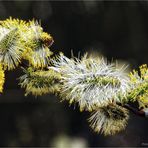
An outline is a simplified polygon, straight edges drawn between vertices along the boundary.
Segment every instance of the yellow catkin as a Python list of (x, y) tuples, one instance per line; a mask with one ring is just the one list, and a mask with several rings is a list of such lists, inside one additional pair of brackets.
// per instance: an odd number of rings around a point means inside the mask
[(39, 96), (49, 93), (58, 93), (59, 88), (60, 88), (59, 86), (60, 84), (56, 82), (60, 79), (61, 79), (61, 75), (57, 73), (56, 73), (51, 69), (47, 71), (43, 71), (39, 70), (35, 71), (31, 68), (26, 69), (28, 70), (24, 70), (25, 73), (26, 74), (21, 77), (20, 78), (20, 84), (22, 88), (25, 88), (26, 95), (31, 94), (35, 96)]
[[(28, 61), (29, 61), (29, 65), (33, 66), (35, 68), (42, 68), (47, 66), (48, 64), (49, 58), (52, 54), (52, 53), (49, 48), (52, 44), (53, 43), (53, 39), (51, 35), (43, 31), (43, 29), (39, 23), (35, 20), (34, 19), (31, 21), (26, 21), (18, 19), (15, 19), (11, 17), (7, 19), (0, 21), (0, 26), (10, 30), (17, 28), (17, 31), (20, 37), (19, 38), (16, 45), (19, 47), (21, 46), (21, 50), (22, 54), (20, 56), (19, 54), (19, 59), (24, 59)], [(19, 62), (20, 64), (20, 61)]]
[(128, 98), (132, 100), (130, 101), (137, 101), (139, 102), (139, 106), (140, 108), (143, 107), (144, 107), (144, 108), (148, 106), (148, 68), (146, 64), (144, 64), (138, 68), (140, 69), (139, 73), (140, 72), (138, 75), (138, 71), (133, 70), (132, 74), (131, 72), (130, 75), (130, 81), (131, 89), (129, 93)]
[(47, 66), (48, 64), (49, 58), (52, 54), (52, 53), (49, 48), (52, 44), (53, 43), (53, 39), (49, 33), (43, 32), (43, 28), (36, 22), (33, 20), (34, 21), (29, 21), (28, 25), (28, 30), (25, 36), (24, 35), (24, 39), (26, 39), (26, 43), (25, 47), (26, 49), (23, 54), (23, 58), (29, 61), (29, 63), (32, 67), (37, 68), (42, 68)]
[(0, 93), (4, 92), (3, 91), (3, 89), (4, 81), (5, 81), (4, 72), (2, 68), (2, 65), (0, 63)]

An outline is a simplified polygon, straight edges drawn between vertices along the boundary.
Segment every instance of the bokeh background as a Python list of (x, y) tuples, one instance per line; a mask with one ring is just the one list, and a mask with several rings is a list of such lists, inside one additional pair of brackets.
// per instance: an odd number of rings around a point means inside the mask
[[(44, 30), (52, 35), (55, 41), (51, 49), (53, 52), (57, 53), (60, 51), (64, 52), (66, 56), (71, 56), (71, 49), (76, 57), (79, 51), (82, 55), (87, 51), (91, 53), (95, 53), (102, 54), (110, 60), (112, 59), (116, 59), (130, 65), (131, 68), (136, 68), (141, 64), (148, 63), (148, 1), (96, 1), (90, 0), (92, 1), (0, 1), (0, 20), (10, 17), (28, 20), (34, 18), (40, 21)], [(6, 74), (6, 80), (4, 92), (0, 97), (0, 146), (48, 146), (60, 148), (64, 148), (68, 147), (73, 148), (97, 147), (128, 146), (148, 146), (148, 119), (142, 118), (131, 114), (127, 128), (123, 131), (113, 136), (109, 136), (105, 137), (102, 135), (94, 133), (89, 127), (87, 122), (88, 114), (79, 112), (78, 107), (70, 106), (65, 102), (60, 102), (58, 98), (53, 95), (48, 95), (36, 98), (32, 96), (24, 97), (24, 91), (17, 85), (18, 81), (17, 79), (22, 73), (19, 67), (16, 71), (8, 72)]]

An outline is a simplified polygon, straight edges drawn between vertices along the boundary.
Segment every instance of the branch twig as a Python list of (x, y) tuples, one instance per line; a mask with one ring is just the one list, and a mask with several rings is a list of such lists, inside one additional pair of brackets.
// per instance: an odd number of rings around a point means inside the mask
[(145, 117), (145, 112), (143, 110), (139, 110), (135, 108), (128, 104), (123, 104), (125, 105), (117, 104), (127, 109), (136, 115), (143, 117)]

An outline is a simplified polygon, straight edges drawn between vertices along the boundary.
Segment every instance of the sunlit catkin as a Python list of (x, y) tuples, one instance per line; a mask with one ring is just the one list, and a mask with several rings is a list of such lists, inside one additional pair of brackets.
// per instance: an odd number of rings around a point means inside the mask
[(97, 107), (105, 106), (109, 103), (114, 102), (120, 102), (119, 95), (123, 95), (124, 96), (128, 87), (128, 79), (126, 75), (123, 71), (125, 70), (123, 69), (118, 69), (117, 70), (116, 65), (107, 63), (104, 59), (105, 58), (98, 59), (100, 58), (88, 58), (84, 56), (81, 60), (76, 58), (74, 58), (70, 59), (65, 56), (61, 54), (56, 60), (53, 60), (53, 69), (58, 72), (62, 75), (61, 83), (63, 84), (62, 87), (61, 96), (63, 100), (68, 100), (71, 105), (72, 102), (76, 102), (80, 105), (80, 110), (87, 110), (91, 111)]
[(0, 93), (4, 92), (3, 91), (4, 80), (5, 81), (4, 73), (1, 63), (0, 66)]
[(9, 70), (13, 69), (17, 66), (18, 66), (21, 61), (22, 55), (24, 49), (20, 41), (20, 36), (18, 32), (18, 30), (19, 29), (15, 28), (11, 30), (7, 29), (3, 27), (0, 27), (0, 62), (3, 64), (4, 68)]
[(128, 95), (127, 94), (128, 100), (129, 100), (133, 102), (138, 101), (140, 109), (141, 107), (145, 107), (144, 108), (148, 106), (148, 68), (146, 64), (145, 64), (141, 66), (140, 67), (140, 73), (137, 73), (139, 72), (134, 70), (131, 74), (130, 72), (130, 89)]
[(31, 94), (35, 96), (39, 96), (49, 93), (57, 93), (57, 92), (60, 88), (60, 84), (58, 82), (60, 78), (60, 74), (55, 73), (53, 70), (44, 71), (42, 70), (37, 70), (37, 71), (31, 68), (27, 68), (29, 69), (24, 69), (24, 73), (25, 73), (24, 75), (20, 77), (20, 83), (21, 87), (25, 89), (26, 95)]

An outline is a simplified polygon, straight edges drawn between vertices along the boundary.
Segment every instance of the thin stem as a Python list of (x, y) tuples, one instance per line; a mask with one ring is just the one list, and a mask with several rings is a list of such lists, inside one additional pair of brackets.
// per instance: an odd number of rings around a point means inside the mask
[(139, 110), (136, 108), (135, 108), (128, 104), (123, 104), (125, 105), (117, 104), (127, 109), (136, 115), (143, 117), (145, 117), (145, 112), (143, 110)]

